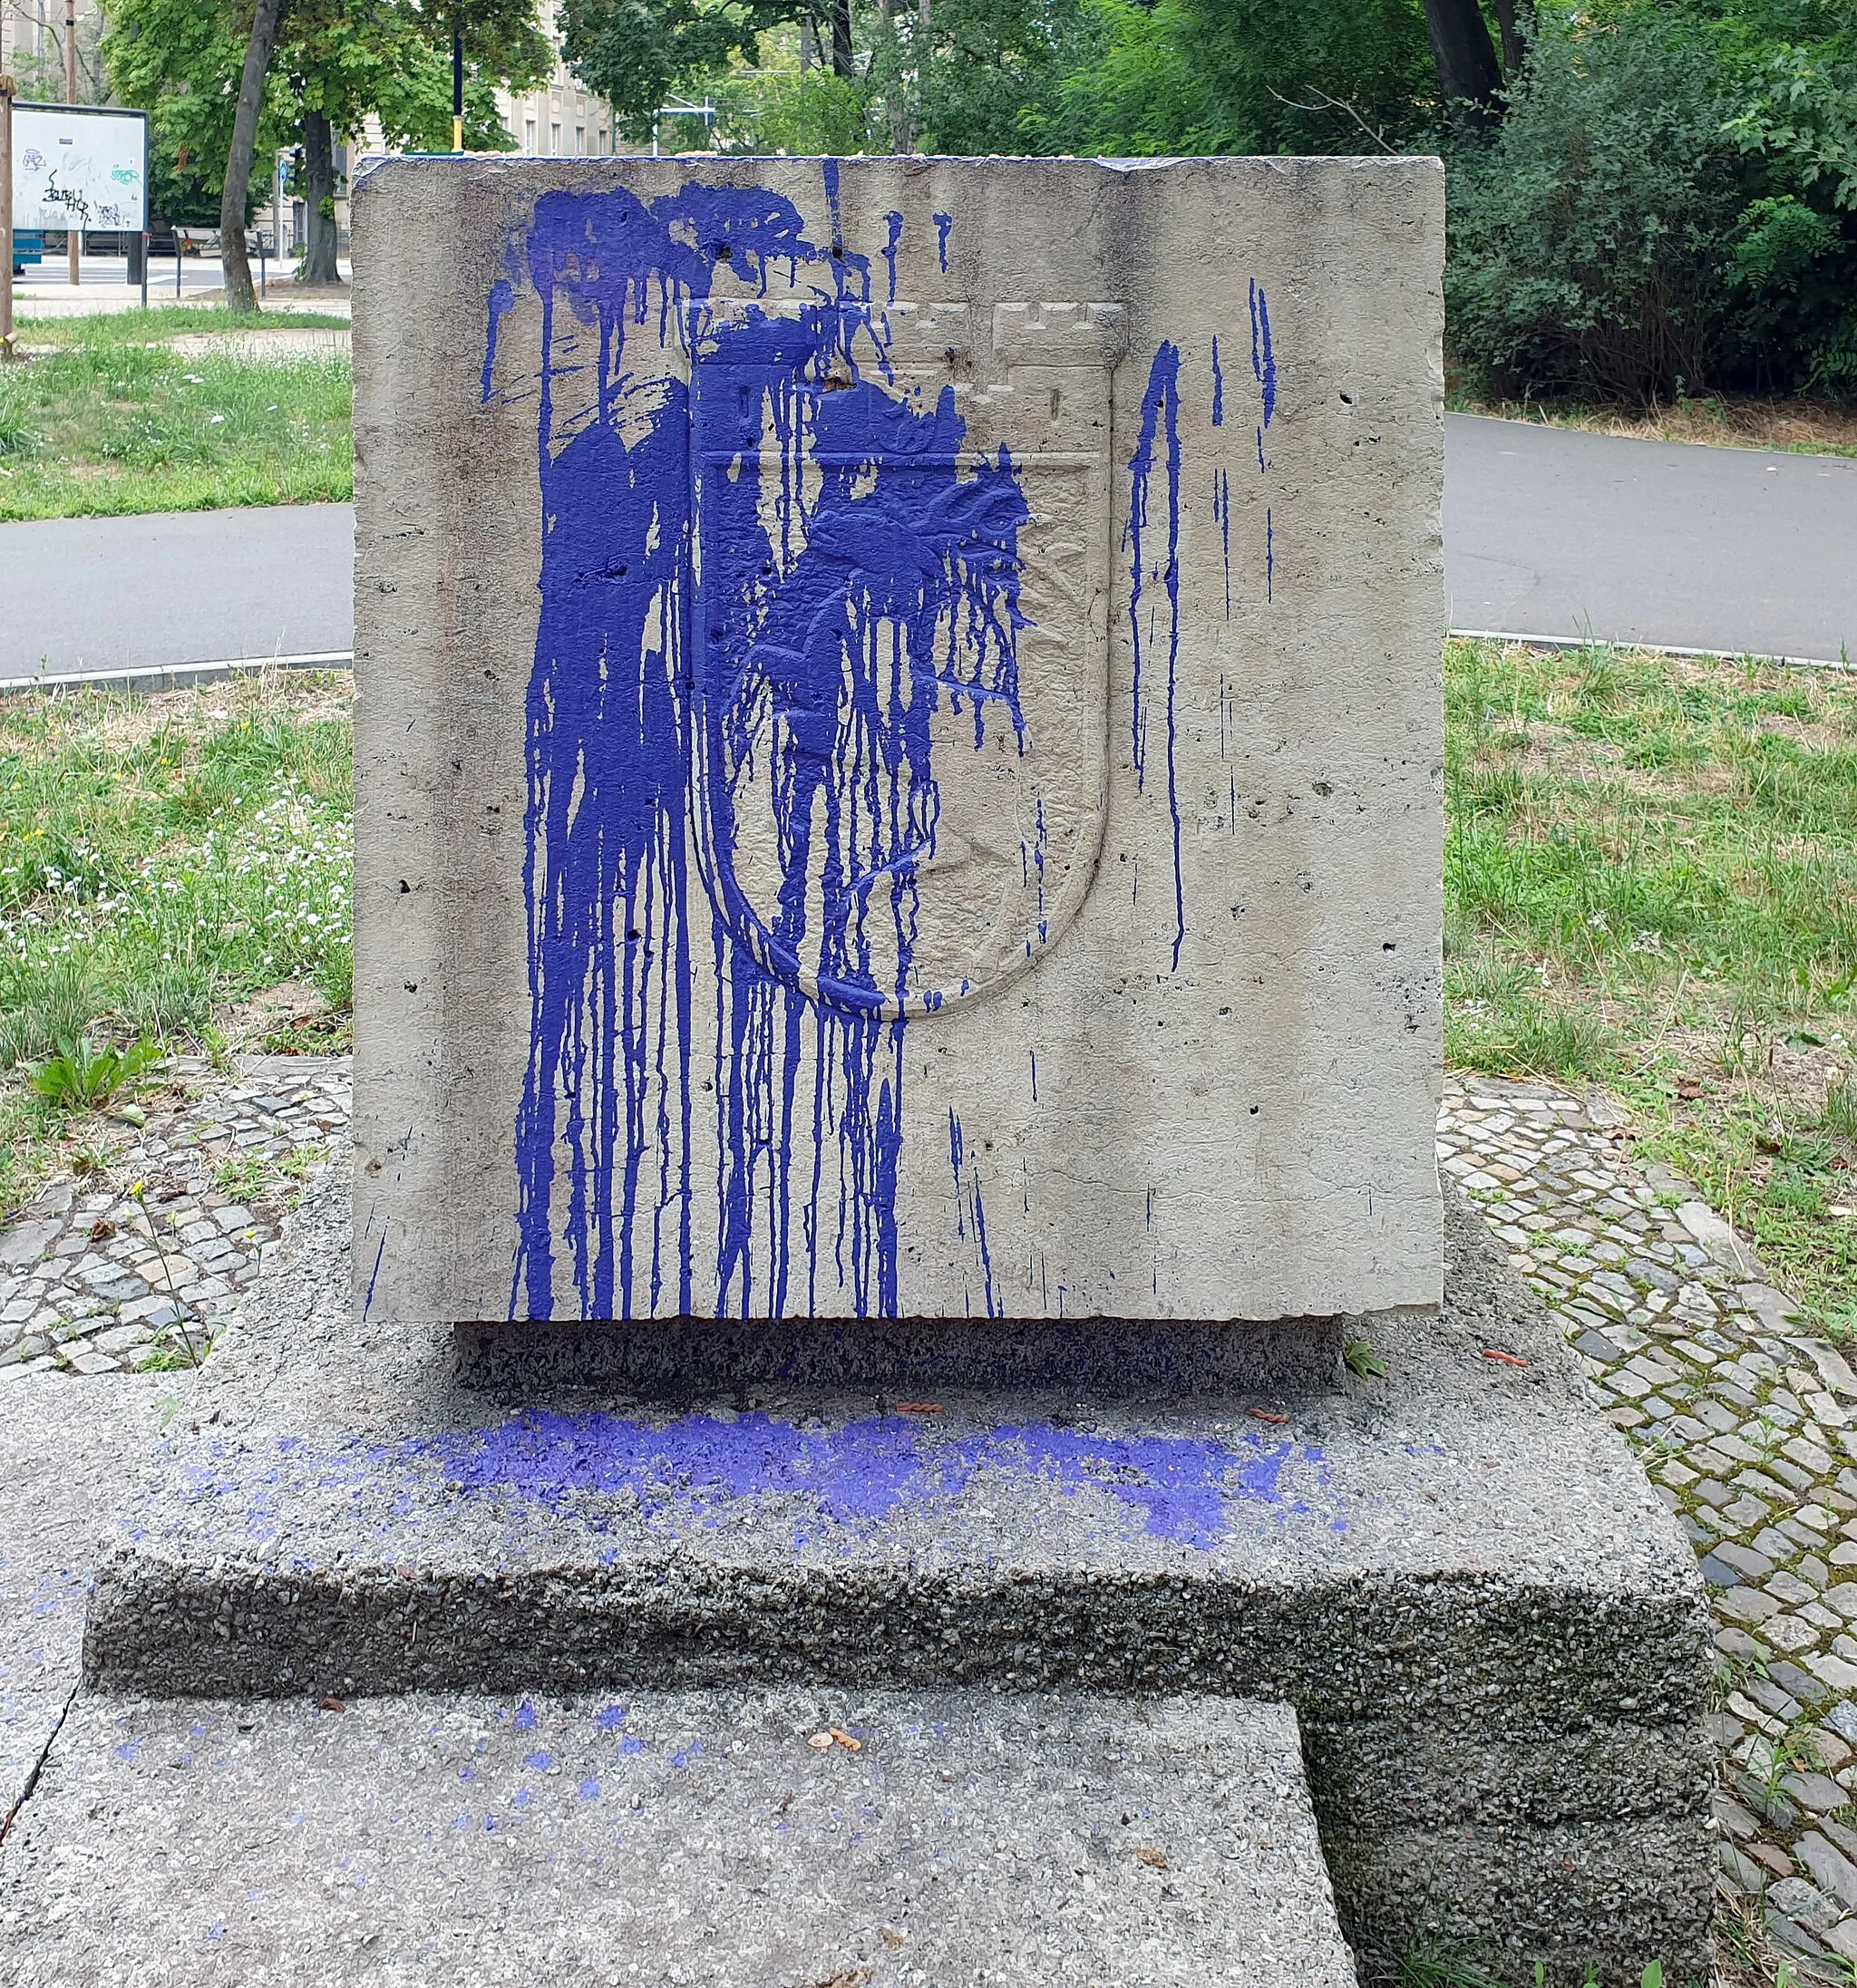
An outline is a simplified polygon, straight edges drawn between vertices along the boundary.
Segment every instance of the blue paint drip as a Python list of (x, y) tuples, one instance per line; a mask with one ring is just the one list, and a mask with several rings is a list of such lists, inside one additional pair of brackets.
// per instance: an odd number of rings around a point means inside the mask
[(1212, 386), (1211, 424), (1215, 427), (1222, 426), (1223, 417), (1223, 384), (1218, 338), (1215, 334), (1211, 339), (1210, 358)]
[(1094, 1489), (1119, 1500), (1155, 1537), (1204, 1550), (1220, 1543), (1247, 1506), (1293, 1514), (1309, 1508), (1282, 1479), (1287, 1467), (1305, 1463), (1326, 1474), (1318, 1448), (1247, 1436), (1228, 1441), (1193, 1435), (1106, 1436), (1042, 1422), (1007, 1423), (978, 1430), (927, 1430), (892, 1418), (865, 1418), (832, 1430), (799, 1426), (756, 1412), (727, 1422), (695, 1414), (656, 1428), (603, 1413), (528, 1411), (493, 1429), (423, 1441), (408, 1449), (435, 1460), (465, 1498), (514, 1495), (558, 1515), (587, 1518), (588, 1497), (635, 1497), (648, 1520), (700, 1518), (734, 1500), (801, 1497), (825, 1524), (849, 1527), (880, 1524), (899, 1511), (964, 1494), (983, 1471), (1046, 1479), (1068, 1495)]
[(882, 254), (888, 267), (888, 299), (894, 303), (897, 294), (897, 257), (904, 227), (903, 216), (899, 212), (890, 210), (886, 216), (888, 237)]
[[(899, 1304), (894, 1197), (902, 1132), (903, 1051), (920, 865), (933, 850), (939, 800), (928, 753), (934, 713), (971, 703), (977, 749), (996, 713), (1025, 744), (1016, 675), (1018, 530), (1029, 515), (1010, 460), (958, 470), (965, 428), (948, 391), (927, 412), (857, 376), (851, 344), (880, 326), (869, 314), (870, 266), (839, 241), (837, 167), (823, 162), (833, 246), (815, 247), (792, 204), (763, 189), (689, 186), (649, 203), (625, 192), (544, 195), (525, 247), (543, 314), (539, 463), (545, 526), (541, 616), (529, 698), (527, 856), (532, 1043), (516, 1132), (520, 1226), (510, 1314), (551, 1316), (556, 1243), (566, 1244), (582, 1316), (630, 1317), (641, 1276), (655, 1312), (675, 1277), (676, 1310), (692, 1311), (694, 939), (693, 841), (711, 904), (721, 1226), (716, 1309), (779, 1315), (788, 1305), (796, 1198), (809, 1311), (826, 1254), (860, 1315), (894, 1315)], [(720, 266), (763, 296), (773, 267), (814, 266), (828, 282), (796, 315), (703, 310)], [(783, 878), (772, 906), (752, 907), (734, 871), (740, 809), (771, 806)], [(554, 421), (555, 380), (585, 365), (555, 364), (562, 305), (598, 347), (598, 419)], [(692, 382), (627, 372), (627, 337), (673, 343), (694, 306)], [(811, 1109), (813, 1162), (792, 1178), (793, 1120)], [(692, 600), (693, 501), (706, 552), (700, 599)], [(823, 1004), (798, 991), (802, 970), (817, 975)], [(810, 1053), (812, 1097), (797, 1095)]]
[(374, 1296), (375, 1287), (382, 1265), (386, 1239), (385, 1228), (384, 1225), (364, 1302), (364, 1322), (369, 1317)]
[(1181, 829), (1176, 779), (1176, 695), (1180, 630), (1180, 577), (1179, 557), (1181, 456), (1179, 434), (1180, 348), (1163, 340), (1152, 362), (1137, 445), (1130, 462), (1133, 480), (1126, 541), (1132, 551), (1130, 611), (1133, 643), (1133, 724), (1137, 786), (1145, 791), (1145, 745), (1144, 659), (1142, 621), (1142, 591), (1149, 575), (1145, 545), (1156, 445), (1164, 425), (1167, 458), (1167, 542), (1164, 564), (1159, 569), (1164, 584), (1170, 620), (1165, 708), (1167, 740), (1167, 792), (1172, 824), (1176, 926), (1171, 965), (1177, 971), (1184, 933)]
[(481, 393), (482, 401), (487, 403), (491, 396), (492, 380), (501, 321), (514, 305), (514, 288), (508, 279), (499, 279), (491, 287), (488, 299), (486, 347), (482, 372)]
[(1274, 577), (1274, 525), (1273, 511), (1267, 508), (1267, 601), (1273, 599)]
[[(972, 1231), (977, 1267), (983, 1279), (985, 1314), (990, 1318), (1004, 1317), (1004, 1302), (997, 1296), (986, 1227), (982, 1188), (977, 1162), (965, 1148), (963, 1130), (955, 1110), (949, 1110), (949, 1150), (957, 1198), (957, 1234), (963, 1238), (968, 1234), (966, 1211), (967, 1194), (971, 1191)], [(963, 1181), (964, 1159), (968, 1180)]]
[(931, 218), (938, 231), (938, 249), (940, 270), (944, 274), (948, 272), (948, 250), (949, 236), (953, 223), (950, 214), (937, 212)]
[(1267, 430), (1273, 416), (1276, 398), (1277, 378), (1266, 296), (1262, 286), (1252, 278), (1249, 284), (1249, 306), (1252, 343), (1252, 366), (1260, 390), (1262, 407), (1262, 424)]

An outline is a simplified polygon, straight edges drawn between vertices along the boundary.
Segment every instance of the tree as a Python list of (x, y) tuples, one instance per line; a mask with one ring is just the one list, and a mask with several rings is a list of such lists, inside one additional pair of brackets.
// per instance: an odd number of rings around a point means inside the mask
[(1424, 0), (1425, 18), (1440, 98), (1448, 110), (1476, 121), (1488, 121), (1499, 114), (1503, 75), (1478, 0)]
[(248, 265), (245, 238), (247, 196), (270, 63), (283, 0), (256, 0), (236, 104), (221, 196), (220, 239), (225, 302), (229, 310), (248, 315), (257, 309), (257, 298)]
[(753, 64), (763, 32), (804, 20), (831, 47), (833, 73), (844, 79), (852, 73), (850, 0), (831, 0), (817, 7), (808, 0), (739, 0), (735, 5), (715, 6), (703, 0), (567, 0), (559, 15), (567, 61), (587, 87), (611, 102), (617, 123), (637, 139), (650, 137), (656, 110), (670, 93), (728, 68), (734, 58)]
[[(301, 148), (298, 179), (311, 218), (305, 273), (312, 281), (335, 277), (335, 145), (374, 115), (389, 145), (446, 149), (451, 141), (451, 13), (437, 0), (282, 0), (249, 158), (296, 140)], [(249, 52), (255, 19), (242, 11), (248, 0), (112, 0), (103, 53), (122, 100), (150, 111), (156, 156), (183, 183), (207, 183), (217, 199), (228, 181), (214, 163), (229, 161), (236, 112), (245, 100), (232, 88)], [(552, 70), (553, 52), (536, 24), (534, 0), (461, 0), (467, 56), (466, 139), (475, 149), (508, 149), (512, 143), (496, 112), (495, 85), (533, 88)], [(244, 200), (221, 203), (238, 209), (238, 232), (249, 210), (249, 167), (230, 184), (248, 189)]]
[[(451, 38), (454, 18), (449, 5), (420, 5), (413, 0), (290, 0), (277, 68), (297, 112), (301, 138), (300, 180), (309, 223), (300, 281), (328, 284), (337, 280), (335, 149), (337, 138), (358, 131), (370, 115), (377, 120), (387, 145), (435, 150), (450, 149), (452, 112)], [(496, 109), (494, 89), (500, 82), (522, 92), (540, 85), (552, 67), (552, 52), (535, 24), (533, 0), (464, 0), (459, 19), (466, 50), (465, 138), (470, 150), (505, 150), (513, 145)]]

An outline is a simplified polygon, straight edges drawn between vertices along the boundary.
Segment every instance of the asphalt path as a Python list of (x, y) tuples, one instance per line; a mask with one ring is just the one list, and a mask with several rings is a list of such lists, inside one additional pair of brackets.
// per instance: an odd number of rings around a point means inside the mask
[(1460, 629), (1658, 645), (1833, 661), (1857, 656), (1857, 459), (1650, 441), (1474, 417), (1448, 416), (1444, 531), (1451, 626)]
[(0, 524), (0, 678), (346, 650), (353, 646), (353, 507), (324, 504)]
[[(1448, 416), (1444, 531), (1451, 625), (1460, 629), (1837, 660), (1857, 653), (1857, 459), (1653, 442), (1470, 417)], [(336, 651), (352, 647), (352, 507), (312, 506), (0, 525), (0, 677)]]

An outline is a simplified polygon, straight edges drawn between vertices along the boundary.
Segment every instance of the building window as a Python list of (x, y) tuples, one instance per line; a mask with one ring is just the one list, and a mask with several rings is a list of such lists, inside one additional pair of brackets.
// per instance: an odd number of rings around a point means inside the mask
[(536, 152), (537, 129), (536, 120), (530, 116), (525, 121), (524, 150), (532, 156)]
[(586, 131), (584, 126), (577, 126), (575, 133), (575, 151), (578, 156), (585, 156), (587, 149), (586, 144)]
[(550, 124), (550, 156), (559, 156), (561, 150), (561, 126), (558, 121)]
[(599, 127), (597, 132), (597, 148), (599, 154), (605, 156), (608, 150), (607, 132), (604, 127)]

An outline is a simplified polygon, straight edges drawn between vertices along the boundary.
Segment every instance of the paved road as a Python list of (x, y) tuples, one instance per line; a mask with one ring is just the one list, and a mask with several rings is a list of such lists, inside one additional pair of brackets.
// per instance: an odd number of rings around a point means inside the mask
[[(1650, 442), (1454, 415), (1447, 421), (1446, 551), (1453, 626), (1546, 636), (1591, 637), (1833, 660), (1857, 649), (1857, 460)], [(350, 647), (351, 509), (320, 506), (0, 526), (0, 675), (336, 650)]]
[(283, 655), (347, 650), (352, 645), (352, 506), (312, 505), (0, 525), (0, 677)]
[(1444, 540), (1453, 627), (1839, 660), (1845, 647), (1857, 658), (1857, 460), (1649, 441), (1478, 418), (1448, 417)]

